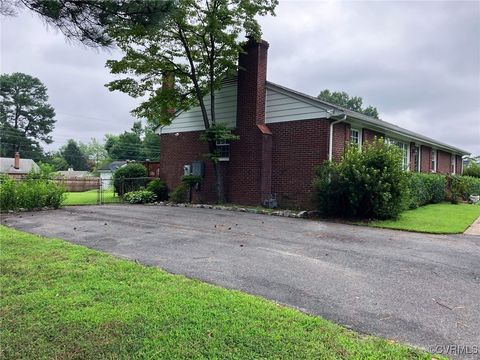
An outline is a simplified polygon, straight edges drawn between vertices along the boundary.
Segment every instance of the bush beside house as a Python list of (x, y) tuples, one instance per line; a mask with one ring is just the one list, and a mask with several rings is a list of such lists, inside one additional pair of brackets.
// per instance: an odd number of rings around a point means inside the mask
[[(126, 192), (136, 191), (143, 187), (145, 187), (145, 183), (147, 175), (147, 170), (145, 166), (139, 163), (131, 163), (117, 169), (113, 175), (113, 181), (115, 193), (122, 197)], [(137, 179), (142, 178), (144, 179)]]
[(350, 146), (344, 154), (340, 162), (336, 163), (327, 161), (317, 169), (314, 185), (314, 191), (320, 213), (326, 216), (333, 216), (363, 218), (376, 218), (381, 219), (396, 218), (405, 207), (405, 204), (408, 200), (408, 176), (402, 167), (402, 154), (398, 147), (388, 144), (381, 140), (375, 140), (362, 150), (357, 146)]

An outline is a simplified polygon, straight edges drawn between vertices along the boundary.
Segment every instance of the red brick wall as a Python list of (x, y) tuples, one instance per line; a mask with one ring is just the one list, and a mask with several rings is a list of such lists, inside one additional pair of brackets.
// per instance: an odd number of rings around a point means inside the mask
[[(347, 123), (339, 123), (333, 126), (333, 142), (332, 157), (334, 161), (339, 161), (344, 153), (346, 145), (348, 145), (350, 138), (350, 133), (351, 125)], [(327, 150), (328, 148), (328, 141), (327, 143)], [(330, 139), (327, 137), (327, 141)]]
[(193, 200), (196, 202), (213, 202), (216, 200), (215, 181), (215, 176), (213, 166), (209, 160), (204, 157), (208, 152), (208, 145), (200, 140), (200, 131), (186, 132), (181, 133), (177, 136), (174, 134), (162, 134), (160, 137), (160, 178), (164, 180), (171, 192), (180, 182), (180, 178), (184, 175), (183, 165), (192, 164), (193, 161), (202, 160), (205, 162), (205, 178), (201, 185), (200, 190), (193, 192)]
[(447, 174), (451, 172), (451, 154), (440, 150), (437, 150), (437, 173)]
[(421, 172), (425, 173), (429, 173), (432, 171), (430, 170), (431, 164), (431, 148), (426, 146), (421, 145)]
[(307, 120), (268, 124), (273, 134), (272, 190), (276, 195), (281, 207), (289, 207), (313, 208), (312, 195), (312, 183), (314, 175), (314, 168), (328, 159), (329, 120), (325, 119), (319, 119), (315, 120)]
[(370, 129), (364, 128), (362, 130), (362, 144), (364, 144), (375, 141), (374, 140), (376, 136), (378, 138), (380, 137), (384, 137), (384, 134), (375, 131)]

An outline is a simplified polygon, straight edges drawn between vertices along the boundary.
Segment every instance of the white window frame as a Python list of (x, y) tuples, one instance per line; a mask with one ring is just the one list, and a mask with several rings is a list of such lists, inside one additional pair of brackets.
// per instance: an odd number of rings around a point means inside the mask
[(402, 166), (405, 171), (410, 171), (410, 144), (406, 142), (399, 140), (391, 138), (386, 138), (387, 143), (390, 144), (394, 145), (398, 147), (402, 150), (403, 154), (402, 159)]
[[(438, 154), (437, 149), (433, 149), (432, 147), (431, 151), (430, 160), (430, 171), (434, 173), (438, 172), (437, 171), (437, 164)], [(432, 169), (432, 165), (433, 163), (433, 167)]]
[[(416, 169), (415, 167), (414, 171), (419, 172), (421, 172), (421, 145), (414, 145), (415, 152), (416, 158), (417, 156), (417, 160)], [(419, 149), (418, 150), (418, 151), (415, 150)]]
[[(361, 148), (362, 144), (362, 133), (361, 129), (355, 128), (351, 127), (353, 128), (350, 128), (350, 143), (358, 145), (359, 148)], [(357, 138), (358, 142), (356, 143), (352, 141), (352, 132), (354, 132), (354, 131), (358, 133)]]
[(456, 174), (456, 156), (455, 154), (451, 154), (451, 174)]
[[(216, 142), (216, 146), (217, 150), (221, 150), (219, 152), (220, 157), (219, 155), (218, 161), (229, 161), (230, 159), (230, 144), (228, 141), (224, 140), (217, 140)], [(221, 156), (222, 154), (222, 150), (219, 149), (223, 147), (228, 149), (228, 156)], [(227, 153), (225, 151), (223, 155)]]

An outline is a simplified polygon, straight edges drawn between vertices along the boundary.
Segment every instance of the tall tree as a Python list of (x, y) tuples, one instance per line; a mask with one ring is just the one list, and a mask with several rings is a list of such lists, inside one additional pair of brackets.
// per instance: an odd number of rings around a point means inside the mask
[(104, 145), (98, 142), (96, 138), (91, 138), (89, 142), (85, 143), (79, 142), (78, 146), (90, 163), (94, 164), (94, 167), (97, 167), (99, 163), (105, 161), (108, 157), (108, 153)]
[(61, 155), (73, 170), (79, 171), (83, 171), (88, 170), (87, 158), (82, 152), (76, 141), (72, 139), (69, 139), (66, 145), (60, 149)]
[(2, 0), (0, 4), (0, 14), (6, 16), (15, 16), (18, 8), (26, 8), (38, 14), (50, 25), (60, 30), (68, 39), (79, 41), (87, 46), (96, 47), (108, 47), (112, 45), (112, 40), (108, 33), (108, 29), (114, 24), (120, 24), (127, 27), (141, 26), (147, 28), (159, 26), (172, 6), (173, 0), (157, 0), (153, 1), (137, 0), (104, 0), (100, 1), (96, 0)]
[(0, 75), (0, 140), (2, 143), (2, 155), (12, 157), (16, 151), (23, 152), (25, 157), (29, 153), (40, 156), (42, 152), (40, 142), (50, 144), (52, 139), (50, 134), (53, 130), (55, 122), (55, 113), (53, 108), (48, 102), (47, 88), (42, 83), (39, 79), (22, 73), (14, 73), (10, 75), (6, 74)]
[[(126, 27), (121, 24), (113, 27), (110, 34), (125, 55), (121, 60), (111, 60), (106, 63), (113, 74), (132, 74), (133, 76), (114, 81), (108, 84), (109, 89), (122, 91), (134, 97), (149, 96), (140, 106), (133, 110), (133, 114), (158, 124), (170, 124), (173, 114), (165, 109), (187, 109), (195, 105), (199, 105), (202, 115), (211, 158), (215, 171), (218, 202), (225, 202), (225, 194), (221, 169), (217, 162), (216, 140), (232, 140), (236, 138), (232, 133), (216, 122), (215, 109), (215, 90), (220, 89), (222, 81), (236, 72), (238, 55), (242, 48), (239, 38), (243, 33), (260, 40), (261, 30), (255, 17), (273, 14), (278, 0), (201, 0), (178, 0), (170, 14), (159, 28), (154, 29), (137, 26), (133, 28)], [(204, 98), (208, 94), (211, 108), (207, 109)], [(171, 86), (174, 78), (175, 86)]]
[(324, 101), (361, 113), (365, 115), (370, 116), (375, 118), (379, 118), (379, 114), (377, 109), (373, 106), (363, 107), (363, 98), (355, 96), (351, 96), (343, 91), (335, 91), (331, 92), (330, 90), (326, 89), (321, 91), (317, 98)]

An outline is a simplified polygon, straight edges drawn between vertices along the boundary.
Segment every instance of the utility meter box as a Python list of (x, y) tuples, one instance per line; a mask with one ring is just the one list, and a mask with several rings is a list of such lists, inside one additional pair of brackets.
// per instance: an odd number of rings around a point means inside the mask
[(194, 161), (192, 164), (192, 170), (191, 174), (197, 176), (204, 177), (205, 169), (205, 165), (203, 161)]
[(183, 169), (184, 171), (184, 175), (190, 175), (192, 172), (192, 166), (189, 164), (185, 165), (184, 165)]

